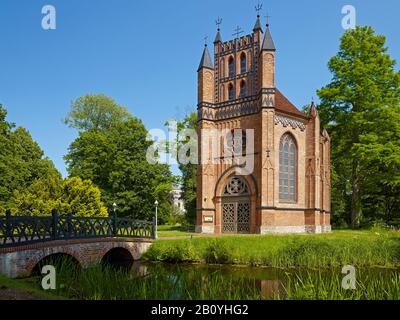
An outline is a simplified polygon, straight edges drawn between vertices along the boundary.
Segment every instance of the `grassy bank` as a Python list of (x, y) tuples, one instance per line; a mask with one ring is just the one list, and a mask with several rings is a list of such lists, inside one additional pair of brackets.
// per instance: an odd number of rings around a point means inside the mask
[(65, 299), (61, 297), (54, 294), (54, 292), (46, 291), (42, 290), (38, 285), (36, 281), (33, 281), (29, 279), (11, 279), (7, 277), (0, 274), (0, 300), (44, 300)]
[(266, 236), (254, 235), (215, 237), (199, 237), (187, 239), (161, 240), (153, 244), (143, 258), (149, 261), (206, 263), (280, 267), (284, 268), (291, 267), (323, 268), (338, 267), (349, 264), (354, 266), (365, 267), (377, 266), (388, 267), (400, 267), (400, 233), (381, 229), (373, 229), (362, 231), (336, 231), (330, 234), (312, 235), (270, 235)]

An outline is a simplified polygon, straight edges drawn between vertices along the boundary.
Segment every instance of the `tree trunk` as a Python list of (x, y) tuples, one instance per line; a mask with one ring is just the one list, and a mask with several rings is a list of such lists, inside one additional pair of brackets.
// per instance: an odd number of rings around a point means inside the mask
[(358, 169), (359, 167), (357, 160), (353, 160), (352, 177), (352, 196), (351, 215), (352, 227), (355, 228), (359, 228), (360, 226), (361, 210), (360, 202), (359, 181)]

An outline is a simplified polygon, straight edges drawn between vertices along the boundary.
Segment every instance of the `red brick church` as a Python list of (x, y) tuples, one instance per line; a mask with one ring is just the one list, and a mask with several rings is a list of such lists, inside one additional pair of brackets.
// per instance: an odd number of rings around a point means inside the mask
[(224, 42), (219, 27), (214, 43), (214, 54), (212, 59), (206, 44), (198, 70), (198, 106), (199, 154), (202, 146), (200, 133), (202, 129), (254, 129), (254, 170), (249, 175), (239, 175), (237, 165), (223, 163), (199, 164), (197, 175), (197, 217), (196, 232), (209, 234), (240, 233), (265, 234), (270, 233), (318, 233), (330, 231), (330, 138), (324, 129), (321, 133), (319, 115), (313, 103), (307, 113), (302, 112), (285, 97), (275, 85), (275, 66), (276, 50), (268, 25), (264, 31), (258, 16), (252, 33)]

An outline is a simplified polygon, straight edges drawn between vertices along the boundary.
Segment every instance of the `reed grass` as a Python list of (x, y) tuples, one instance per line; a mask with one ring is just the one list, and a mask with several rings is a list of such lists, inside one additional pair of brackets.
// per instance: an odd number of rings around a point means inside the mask
[(324, 271), (312, 271), (290, 270), (278, 279), (264, 280), (257, 278), (253, 272), (246, 272), (248, 268), (243, 268), (243, 272), (233, 273), (224, 273), (223, 268), (201, 269), (195, 266), (177, 266), (170, 268), (164, 265), (154, 264), (149, 265), (147, 272), (141, 275), (99, 264), (93, 265), (86, 269), (79, 269), (69, 261), (63, 261), (57, 264), (57, 290), (53, 293), (74, 299), (91, 300), (176, 300), (259, 300), (264, 299), (287, 300), (400, 300), (400, 274), (395, 270), (388, 272), (362, 272), (357, 275), (357, 284), (355, 290), (346, 290), (342, 288), (341, 283), (343, 275), (337, 270), (328, 272)]
[(214, 238), (207, 237), (188, 239), (162, 240), (153, 244), (143, 257), (146, 261), (177, 262), (187, 262), (265, 266), (284, 268), (292, 267), (317, 268), (333, 268), (348, 265), (363, 267), (381, 266), (386, 267), (400, 267), (400, 233), (386, 230), (370, 230), (368, 231), (340, 231), (324, 235), (248, 236), (234, 236)]

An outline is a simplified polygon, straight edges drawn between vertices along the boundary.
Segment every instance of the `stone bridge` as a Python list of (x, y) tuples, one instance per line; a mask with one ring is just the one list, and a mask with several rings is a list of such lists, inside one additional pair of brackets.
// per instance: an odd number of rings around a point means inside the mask
[(11, 247), (0, 248), (0, 273), (12, 278), (29, 276), (37, 265), (45, 259), (57, 256), (68, 256), (73, 258), (80, 266), (84, 268), (94, 263), (106, 260), (109, 261), (117, 261), (130, 259), (135, 260), (140, 259), (142, 255), (150, 246), (153, 240), (149, 239), (119, 238), (95, 238), (93, 239), (77, 239), (49, 241)]
[(0, 216), (0, 273), (13, 278), (18, 277), (29, 276), (37, 265), (48, 260), (53, 257), (64, 256), (69, 256), (83, 268), (100, 261), (137, 260), (148, 248), (155, 237), (155, 221), (144, 221), (121, 217), (117, 217), (116, 213), (108, 217), (78, 217), (71, 214), (60, 215), (54, 209), (51, 216), (12, 216), (8, 209), (5, 216)]

